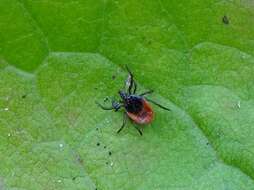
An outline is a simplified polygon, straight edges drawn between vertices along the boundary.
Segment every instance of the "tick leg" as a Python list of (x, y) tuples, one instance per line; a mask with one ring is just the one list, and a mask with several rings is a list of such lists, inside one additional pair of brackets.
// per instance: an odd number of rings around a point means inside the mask
[(104, 110), (113, 110), (118, 111), (123, 105), (124, 104), (120, 104), (120, 103), (113, 100), (112, 101), (112, 107), (106, 107), (101, 104), (100, 103), (96, 101), (95, 103), (101, 108)]
[(127, 118), (127, 116), (125, 112), (123, 115), (123, 121), (122, 125), (117, 132), (117, 133), (121, 133), (119, 132), (125, 127)]
[(133, 86), (134, 84), (133, 94), (135, 94), (137, 89), (137, 85), (134, 79), (133, 80)]
[[(133, 83), (133, 77), (134, 76), (130, 75), (130, 84), (128, 88), (128, 93), (131, 94), (132, 94), (131, 89), (132, 91)], [(134, 90), (135, 90), (135, 89), (134, 88)]]
[(123, 105), (124, 104), (120, 104), (120, 103), (113, 100), (112, 103), (112, 107), (116, 110), (114, 111), (118, 111)]
[(116, 108), (113, 107), (106, 107), (97, 102), (95, 102), (98, 106), (104, 110), (112, 110)]
[(133, 75), (127, 65), (126, 64), (126, 68), (129, 74), (127, 81), (129, 84), (128, 89), (128, 93), (131, 94), (131, 90), (133, 85)]
[(144, 96), (150, 94), (154, 92), (153, 90), (148, 90), (150, 91), (147, 91), (139, 95), (140, 96)]
[(130, 84), (128, 88), (128, 93), (131, 94), (132, 94), (131, 91), (134, 85), (133, 94), (136, 92), (137, 86), (137, 85), (133, 78), (134, 78), (133, 74), (132, 73), (126, 64), (126, 68), (129, 74), (130, 78)]
[(138, 127), (134, 125), (135, 129), (138, 131), (141, 136), (142, 136), (142, 132)]
[(152, 103), (165, 110), (170, 111), (172, 111), (170, 109), (161, 105), (153, 100), (146, 98), (145, 97), (146, 100)]

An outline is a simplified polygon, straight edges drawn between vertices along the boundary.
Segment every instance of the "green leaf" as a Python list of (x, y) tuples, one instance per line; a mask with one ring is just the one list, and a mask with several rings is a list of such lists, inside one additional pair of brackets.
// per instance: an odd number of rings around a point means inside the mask
[[(251, 1), (173, 1), (160, 0), (156, 1), (95, 1), (88, 1), (0, 0), (0, 154), (0, 189), (16, 190), (33, 189), (66, 189), (109, 190), (120, 189), (211, 190), (251, 190), (254, 186), (254, 100), (254, 44), (252, 39), (254, 34), (253, 5)], [(138, 83), (138, 93), (151, 89), (156, 92), (150, 97), (173, 110), (169, 112), (154, 106), (155, 120), (147, 126), (140, 126), (144, 136), (139, 136), (132, 122), (128, 121), (127, 127), (119, 134), (115, 133), (122, 124), (122, 112), (103, 111), (94, 102), (110, 104), (105, 98), (118, 98), (118, 90), (123, 88), (127, 75), (124, 65), (128, 65), (133, 72)]]

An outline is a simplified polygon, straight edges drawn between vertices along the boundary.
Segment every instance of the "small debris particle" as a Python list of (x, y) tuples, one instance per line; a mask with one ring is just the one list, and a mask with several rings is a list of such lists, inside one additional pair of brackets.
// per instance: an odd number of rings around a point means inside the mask
[(5, 110), (3, 111), (8, 111), (10, 109), (7, 107), (3, 109)]
[(103, 101), (106, 102), (109, 100), (107, 96), (106, 99), (105, 97)]
[(241, 102), (239, 101), (238, 101), (237, 106), (240, 110), (241, 104)]
[(59, 180), (56, 181), (59, 183), (63, 182), (59, 179)]
[(8, 137), (12, 136), (10, 135), (12, 134), (8, 133)]
[(23, 95), (22, 96), (23, 99), (27, 97), (27, 95), (25, 94)]
[(116, 77), (115, 75), (112, 75), (112, 76), (113, 81)]
[(110, 157), (112, 154), (112, 152), (110, 151), (108, 153)]
[(222, 22), (225, 24), (229, 24), (229, 20), (227, 16), (225, 14), (222, 19)]
[(100, 146), (100, 143), (98, 141), (97, 146)]
[(114, 164), (112, 161), (110, 164), (111, 168)]
[(81, 164), (83, 165), (83, 160), (78, 154), (77, 159), (77, 161)]
[(62, 148), (63, 146), (63, 144), (59, 144), (59, 147)]

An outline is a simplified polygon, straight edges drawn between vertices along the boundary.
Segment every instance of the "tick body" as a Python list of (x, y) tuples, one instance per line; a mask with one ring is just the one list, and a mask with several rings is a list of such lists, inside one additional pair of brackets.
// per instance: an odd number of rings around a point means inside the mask
[[(154, 92), (151, 90), (145, 92), (140, 94), (136, 94), (137, 86), (137, 85), (133, 78), (134, 78), (133, 75), (127, 66), (126, 67), (129, 74), (129, 75), (126, 82), (127, 90), (120, 90), (119, 93), (121, 100), (117, 101), (112, 100), (112, 106), (110, 107), (106, 107), (96, 102), (102, 109), (107, 110), (112, 110), (117, 111), (121, 109), (122, 108), (125, 110), (123, 116), (123, 121), (122, 125), (117, 132), (118, 133), (123, 129), (126, 124), (127, 117), (137, 124), (142, 125), (148, 124), (152, 122), (154, 118), (154, 113), (152, 108), (150, 104), (148, 103), (150, 102), (165, 110), (170, 111), (170, 109), (165, 107), (150, 99), (145, 96)], [(134, 125), (134, 126), (138, 131), (141, 136), (142, 134), (141, 130), (138, 127)]]
[(145, 99), (144, 97), (136, 95), (129, 95), (131, 96), (127, 96), (127, 99), (123, 102), (125, 102), (124, 105), (126, 112), (129, 118), (133, 120), (135, 123), (140, 124), (148, 124), (152, 122), (154, 115), (154, 113), (150, 105)]

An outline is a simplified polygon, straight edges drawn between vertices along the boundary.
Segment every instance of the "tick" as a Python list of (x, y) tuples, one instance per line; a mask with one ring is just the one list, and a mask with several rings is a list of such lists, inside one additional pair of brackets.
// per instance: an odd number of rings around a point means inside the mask
[[(148, 103), (150, 102), (159, 107), (165, 110), (170, 111), (170, 109), (166, 107), (165, 107), (160, 104), (149, 98), (147, 98), (147, 95), (152, 94), (154, 90), (149, 90), (145, 92), (140, 94), (136, 94), (137, 88), (137, 84), (134, 79), (134, 77), (132, 73), (128, 67), (126, 65), (126, 68), (129, 74), (126, 83), (127, 90), (119, 90), (119, 95), (121, 99), (118, 101), (112, 100), (112, 106), (110, 107), (106, 107), (97, 102), (98, 106), (104, 110), (113, 110), (116, 112), (120, 110), (122, 108), (124, 109), (123, 118), (123, 122), (121, 126), (117, 132), (118, 133), (125, 127), (127, 118), (131, 119), (131, 120), (137, 124), (142, 125), (148, 124), (152, 122), (154, 117), (154, 112), (150, 104)], [(139, 133), (141, 136), (142, 134), (141, 130), (138, 127), (134, 125), (135, 128)]]

